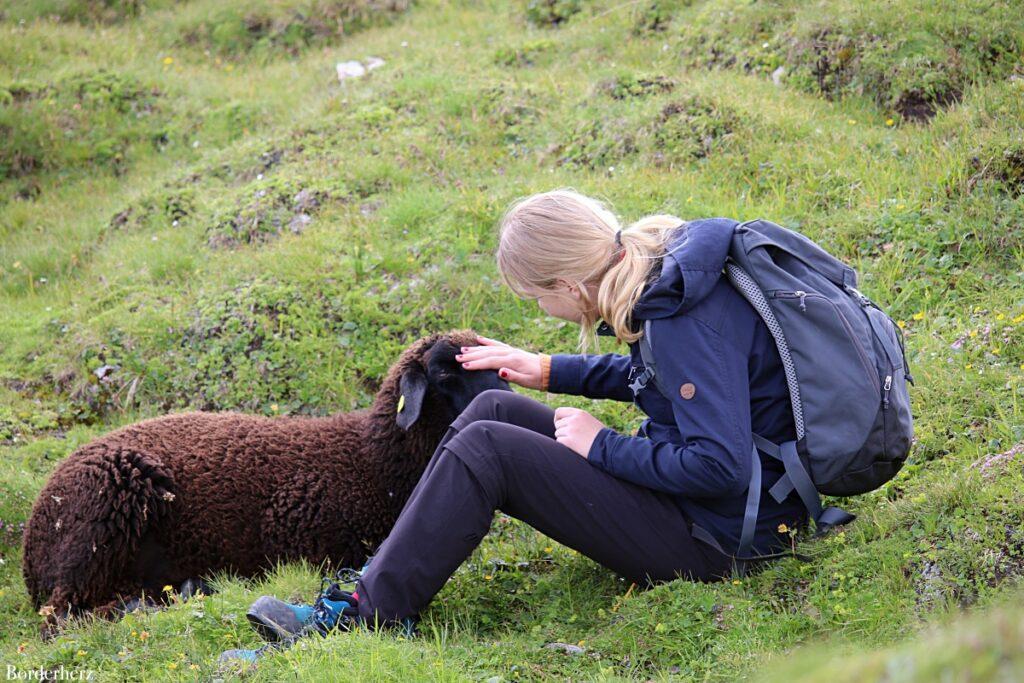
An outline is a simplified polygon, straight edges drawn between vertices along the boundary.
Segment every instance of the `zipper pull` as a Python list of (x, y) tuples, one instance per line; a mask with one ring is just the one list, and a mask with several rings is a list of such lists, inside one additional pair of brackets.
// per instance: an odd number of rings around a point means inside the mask
[(800, 300), (800, 310), (806, 312), (806, 305), (805, 301), (806, 297), (806, 291), (798, 290), (793, 293), (798, 296)]
[(884, 389), (883, 398), (883, 410), (888, 408), (889, 402), (889, 393), (891, 389), (892, 381), (892, 376), (888, 374), (885, 378), (883, 389)]

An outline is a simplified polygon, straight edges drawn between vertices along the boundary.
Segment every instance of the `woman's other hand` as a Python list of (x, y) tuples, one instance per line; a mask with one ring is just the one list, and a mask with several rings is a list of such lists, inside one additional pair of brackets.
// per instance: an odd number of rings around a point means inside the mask
[(596, 436), (605, 425), (599, 420), (586, 411), (578, 408), (565, 406), (556, 408), (554, 415), (555, 439), (567, 447), (586, 459), (592, 444)]
[(471, 370), (493, 369), (498, 371), (502, 378), (527, 388), (540, 389), (542, 377), (540, 355), (516, 348), (502, 342), (477, 335), (480, 345), (462, 347), (456, 358), (464, 368)]

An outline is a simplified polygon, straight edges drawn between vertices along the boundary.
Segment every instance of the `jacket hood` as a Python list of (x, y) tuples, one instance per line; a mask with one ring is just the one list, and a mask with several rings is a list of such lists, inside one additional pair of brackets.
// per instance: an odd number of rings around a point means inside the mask
[(639, 320), (668, 317), (688, 311), (711, 292), (721, 275), (727, 258), (734, 229), (738, 221), (727, 218), (708, 218), (681, 224), (669, 240), (668, 248), (662, 261), (660, 275), (645, 287), (633, 309), (632, 318)]

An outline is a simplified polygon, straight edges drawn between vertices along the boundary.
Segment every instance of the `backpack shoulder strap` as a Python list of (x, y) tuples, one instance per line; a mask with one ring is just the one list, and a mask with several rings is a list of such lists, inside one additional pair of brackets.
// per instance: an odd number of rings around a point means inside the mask
[(638, 341), (640, 353), (644, 366), (644, 371), (636, 376), (629, 385), (634, 395), (634, 402), (639, 391), (646, 387), (649, 382), (653, 380), (655, 386), (665, 397), (669, 397), (657, 374), (655, 361), (651, 344), (651, 334), (652, 320), (644, 320), (644, 333)]

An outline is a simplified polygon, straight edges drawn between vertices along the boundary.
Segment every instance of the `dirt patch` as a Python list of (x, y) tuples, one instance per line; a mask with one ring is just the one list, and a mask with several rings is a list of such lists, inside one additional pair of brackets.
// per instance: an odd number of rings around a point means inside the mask
[(918, 122), (926, 122), (935, 116), (940, 110), (960, 101), (962, 93), (952, 88), (947, 88), (938, 92), (928, 95), (918, 90), (904, 91), (899, 94), (893, 107), (903, 119)]

